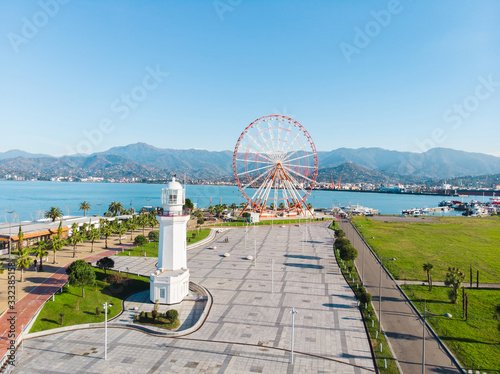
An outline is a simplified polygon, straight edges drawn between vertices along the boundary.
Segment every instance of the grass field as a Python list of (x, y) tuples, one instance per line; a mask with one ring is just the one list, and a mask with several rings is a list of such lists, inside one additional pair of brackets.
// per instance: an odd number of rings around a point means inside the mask
[(444, 281), (445, 275), (449, 266), (461, 268), (467, 275), (465, 282), (469, 282), (469, 269), (472, 265), (474, 282), (479, 269), (480, 283), (500, 283), (500, 217), (467, 218), (463, 217), (437, 217), (435, 222), (391, 222), (377, 221), (361, 216), (353, 218), (353, 222), (377, 255), (387, 258), (395, 257), (397, 260), (386, 265), (396, 279), (426, 280), (426, 274), (422, 269), (422, 264), (428, 262), (433, 263), (434, 267), (431, 273), (434, 281)]
[[(129, 250), (125, 250), (117, 254), (120, 256), (129, 256), (130, 252), (130, 256), (143, 257), (145, 252), (146, 257), (158, 257), (158, 242), (151, 242), (142, 247), (134, 247)], [(187, 238), (191, 240), (187, 244), (189, 245), (195, 243), (204, 239), (210, 234), (211, 229), (201, 229), (198, 231), (187, 231)], [(196, 233), (196, 237), (192, 238), (192, 233)]]
[(496, 305), (500, 304), (500, 290), (471, 289), (466, 291), (469, 295), (469, 316), (468, 321), (463, 320), (462, 300), (461, 296), (455, 305), (448, 301), (447, 292), (448, 288), (442, 287), (434, 287), (432, 292), (428, 292), (428, 287), (407, 285), (402, 288), (422, 313), (424, 300), (427, 300), (427, 310), (436, 314), (451, 313), (453, 318), (444, 318), (430, 317), (428, 321), (461, 363), (466, 370), (471, 369), (478, 370), (482, 373), (500, 373), (500, 332), (498, 328), (500, 320), (494, 318)]
[[(318, 218), (316, 219), (278, 219), (270, 220), (266, 219), (256, 223), (257, 226), (262, 225), (273, 225), (294, 224), (298, 224), (298, 223), (302, 224), (310, 222), (321, 221), (326, 221), (327, 219)], [(211, 225), (209, 227), (237, 227), (246, 226), (247, 222), (236, 221), (238, 222), (228, 222)], [(253, 226), (253, 222), (252, 224), (248, 224), (250, 226)]]
[[(107, 302), (113, 305), (108, 311), (108, 319), (115, 316), (121, 312), (122, 308), (122, 300), (132, 294), (143, 291), (149, 290), (149, 279), (132, 275), (120, 285), (105, 285), (104, 280), (106, 277), (103, 270), (95, 269), (96, 275), (97, 293), (94, 287), (85, 287), (85, 298), (81, 298), (81, 287), (67, 286), (65, 290), (62, 294), (56, 294), (55, 301), (47, 301), (30, 331), (34, 332), (46, 330), (64, 326), (68, 326), (80, 324), (104, 322), (104, 312), (102, 309), (102, 303)], [(61, 326), (59, 313), (64, 313), (64, 321)], [(95, 312), (97, 306), (101, 311), (100, 316)], [(79, 299), (79, 310), (74, 309)], [(113, 272), (108, 270), (108, 275)]]

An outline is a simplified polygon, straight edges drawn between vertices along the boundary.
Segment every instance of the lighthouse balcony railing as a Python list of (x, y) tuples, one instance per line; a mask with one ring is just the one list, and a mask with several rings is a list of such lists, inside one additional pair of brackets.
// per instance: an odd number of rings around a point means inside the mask
[(161, 212), (157, 215), (165, 217), (182, 216), (188, 216), (190, 215), (190, 211), (188, 210), (181, 210), (183, 211), (179, 211)]

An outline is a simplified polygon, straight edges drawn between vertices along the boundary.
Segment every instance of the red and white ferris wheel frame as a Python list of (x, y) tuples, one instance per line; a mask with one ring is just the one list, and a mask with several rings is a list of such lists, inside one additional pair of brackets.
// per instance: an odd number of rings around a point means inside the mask
[[(304, 215), (306, 209), (312, 214), (305, 202), (316, 182), (318, 171), (318, 159), (315, 145), (309, 133), (300, 123), (290, 117), (279, 115), (270, 115), (259, 118), (246, 127), (237, 141), (233, 154), (233, 171), (236, 182), (243, 196), (249, 201), (241, 213), (245, 211), (257, 212), (261, 215), (276, 215), (277, 213), (300, 214)], [(285, 204), (285, 209), (277, 209), (277, 190), (281, 190), (281, 201)], [(288, 125), (288, 129), (283, 127), (272, 127), (272, 121), (277, 121), (280, 126), (284, 123)], [(255, 144), (259, 151), (249, 152), (251, 143)], [(296, 141), (301, 147), (297, 150), (290, 150)], [(251, 198), (247, 193), (246, 188), (252, 188), (254, 192)], [(242, 143), (245, 139), (250, 141), (246, 148)], [(273, 130), (278, 130), (277, 138), (273, 138)], [(271, 210), (268, 201), (273, 201), (274, 205)], [(256, 130), (257, 134), (253, 137), (250, 130)], [(299, 154), (303, 155), (290, 159), (291, 155)], [(238, 165), (244, 168), (244, 171), (238, 171)], [(260, 126), (267, 123), (268, 127), (263, 129)], [(274, 189), (274, 197), (268, 197)], [(284, 138), (280, 138), (281, 132), (285, 133)], [(282, 143), (281, 149), (275, 149), (276, 145), (280, 147)], [(298, 160), (302, 160), (303, 164), (298, 164)], [(297, 133), (292, 132), (293, 128)], [(243, 180), (246, 174), (246, 181)], [(296, 164), (291, 164), (294, 160)], [(288, 138), (292, 135), (292, 139)]]

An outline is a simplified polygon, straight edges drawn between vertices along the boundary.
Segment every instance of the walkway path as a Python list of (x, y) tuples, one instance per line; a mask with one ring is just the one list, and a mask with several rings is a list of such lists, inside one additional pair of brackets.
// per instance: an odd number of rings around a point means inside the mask
[[(404, 374), (422, 373), (422, 334), (423, 328), (421, 319), (387, 273), (383, 269), (382, 274), (382, 313), (381, 322), (402, 370)], [(346, 221), (339, 221), (340, 227), (345, 232), (347, 237), (358, 251), (358, 256), (356, 263), (359, 273), (364, 275), (364, 283), (367, 290), (374, 297), (372, 302), (378, 314), (379, 306), (379, 295), (380, 263), (350, 223)], [(452, 359), (426, 327), (426, 372), (441, 373), (461, 373), (460, 369), (455, 365)]]
[[(204, 325), (197, 331), (185, 337), (175, 338), (150, 336), (133, 330), (109, 329), (108, 361), (103, 360), (103, 329), (81, 330), (27, 340), (17, 368), (18, 372), (41, 373), (48, 370), (53, 373), (67, 372), (69, 367), (84, 372), (152, 373), (157, 372), (247, 373), (293, 373), (316, 372), (365, 374), (375, 371), (367, 335), (353, 294), (340, 272), (333, 254), (331, 232), (324, 223), (310, 224), (305, 235), (305, 228), (292, 225), (281, 227), (260, 226), (245, 232), (245, 228), (229, 230), (217, 239), (215, 251), (213, 245), (191, 249), (188, 253), (188, 263), (192, 281), (206, 287), (213, 295), (213, 306)], [(154, 265), (146, 260), (142, 262), (123, 256), (116, 265), (123, 270), (147, 272)], [(299, 312), (295, 316), (295, 365), (290, 365), (291, 313), (292, 306)], [(257, 262), (244, 259), (249, 255), (253, 256), (257, 251)], [(227, 235), (229, 243), (222, 241)], [(223, 253), (229, 253), (231, 257), (224, 257)]]

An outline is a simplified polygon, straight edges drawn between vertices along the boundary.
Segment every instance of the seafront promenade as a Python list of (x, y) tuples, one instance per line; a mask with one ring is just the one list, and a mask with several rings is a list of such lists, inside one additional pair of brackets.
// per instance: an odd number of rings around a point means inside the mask
[[(26, 340), (16, 372), (40, 373), (49, 370), (53, 373), (62, 373), (69, 367), (82, 372), (104, 372), (111, 369), (117, 372), (201, 372), (212, 373), (235, 372), (258, 373), (312, 372), (369, 373), (375, 370), (367, 335), (353, 294), (340, 272), (332, 251), (333, 240), (326, 221), (305, 225), (259, 226), (254, 229), (237, 228), (229, 230), (218, 236), (212, 244), (199, 246), (188, 251), (188, 264), (191, 274), (191, 280), (207, 288), (213, 297), (213, 305), (205, 323), (199, 330), (185, 337), (175, 338), (151, 336), (134, 330), (117, 328), (109, 329), (108, 361), (103, 360), (103, 331), (99, 328), (67, 332)], [(116, 257), (118, 269), (149, 274), (154, 268), (153, 259), (146, 259), (135, 268), (138, 258)], [(295, 364), (291, 364), (292, 307), (296, 309), (294, 338)], [(247, 260), (247, 256), (257, 253), (257, 261)]]

